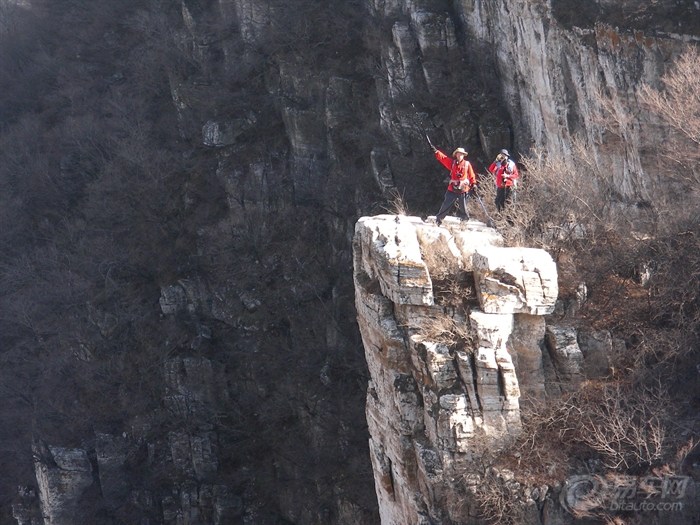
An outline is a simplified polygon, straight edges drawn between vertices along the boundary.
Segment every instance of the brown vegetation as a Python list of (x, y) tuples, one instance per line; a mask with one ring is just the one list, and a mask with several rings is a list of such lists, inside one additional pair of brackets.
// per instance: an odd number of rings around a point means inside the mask
[[(555, 256), (560, 270), (560, 296), (565, 300), (576, 293), (578, 285), (585, 281), (588, 293), (581, 309), (560, 321), (605, 330), (626, 342), (610, 356), (613, 374), (606, 379), (586, 382), (577, 390), (546, 402), (523, 403), (523, 431), (517, 444), (504, 455), (493, 460), (497, 472), (504, 468), (516, 471), (516, 479), (530, 485), (553, 483), (577, 472), (596, 473), (606, 476), (641, 475), (658, 472), (686, 474), (689, 457), (697, 457), (699, 388), (697, 378), (698, 349), (700, 345), (700, 221), (697, 211), (700, 199), (697, 191), (700, 131), (700, 65), (697, 50), (692, 49), (678, 58), (662, 78), (661, 88), (644, 87), (639, 95), (665, 128), (669, 140), (659, 146), (659, 173), (664, 189), (628, 216), (607, 174), (601, 171), (585, 144), (573, 143), (575, 163), (537, 151), (524, 160), (526, 182), (508, 216), (498, 220), (510, 243), (542, 246)], [(485, 519), (497, 524), (514, 511), (507, 484), (497, 475), (487, 476), (475, 495)], [(624, 523), (621, 519), (592, 508), (587, 516)], [(609, 122), (612, 130), (619, 123)]]

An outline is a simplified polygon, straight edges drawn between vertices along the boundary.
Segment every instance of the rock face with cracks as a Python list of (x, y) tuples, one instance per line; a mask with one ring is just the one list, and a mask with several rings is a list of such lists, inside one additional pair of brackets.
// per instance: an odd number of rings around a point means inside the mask
[[(353, 242), (355, 298), (358, 321), (370, 376), (366, 399), (369, 446), (381, 525), (468, 525), (484, 523), (478, 503), (479, 488), (493, 475), (522, 489), (519, 496), (509, 493), (520, 513), (519, 523), (534, 525), (574, 525), (576, 512), (591, 508), (591, 494), (575, 489), (577, 483), (593, 476), (574, 476), (553, 485), (526, 486), (516, 479), (517, 472), (488, 466), (492, 458), (503, 453), (521, 432), (521, 402), (538, 405), (577, 389), (584, 381), (607, 376), (610, 372), (610, 355), (616, 342), (610, 333), (564, 325), (555, 313), (558, 291), (557, 267), (549, 254), (541, 249), (505, 247), (500, 233), (475, 220), (463, 222), (449, 216), (440, 226), (409, 216), (380, 215), (357, 220)], [(673, 514), (673, 523), (697, 523), (697, 486), (690, 476), (679, 476), (685, 486), (681, 512)], [(661, 513), (649, 517), (649, 523), (669, 523)]]
[(555, 262), (542, 250), (504, 247), (499, 233), (477, 221), (460, 222), (449, 217), (440, 228), (414, 217), (386, 215), (359, 219), (353, 242), (357, 316), (370, 373), (366, 410), (370, 439), (370, 451), (382, 524), (429, 523), (460, 523), (469, 512), (457, 486), (486, 450), (498, 450), (520, 433), (520, 399), (522, 390), (539, 396), (545, 391), (542, 352), (545, 336), (545, 324), (536, 320), (553, 311), (557, 295), (557, 272)]
[[(167, 230), (197, 232), (195, 251), (154, 276), (163, 286), (159, 304), (153, 304), (151, 288), (142, 290), (143, 307), (126, 319), (148, 318), (155, 309), (164, 319), (144, 330), (169, 353), (174, 347), (185, 354), (163, 362), (156, 348), (152, 400), (169, 412), (168, 427), (160, 430), (149, 411), (134, 415), (134, 396), (113, 402), (130, 416), (109, 415), (108, 431), (78, 435), (80, 445), (55, 431), (38, 432), (48, 445), (33, 466), (30, 441), (12, 443), (26, 452), (11, 458), (21, 476), (5, 470), (6, 487), (23, 486), (13, 510), (20, 525), (43, 524), (37, 498), (53, 522), (87, 523), (74, 514), (87, 503), (114, 510), (136, 500), (154, 523), (191, 523), (205, 515), (234, 524), (245, 511), (248, 521), (261, 525), (258, 504), (294, 523), (373, 523), (362, 518), (368, 483), (364, 428), (358, 424), (357, 391), (339, 387), (348, 377), (348, 357), (360, 352), (351, 318), (348, 242), (357, 216), (370, 212), (378, 189), (385, 198), (398, 189), (422, 209), (440, 193), (423, 137), (424, 127), (438, 146), (465, 146), (476, 164), (488, 161), (504, 146), (517, 155), (537, 146), (559, 155), (570, 155), (575, 140), (586, 143), (625, 201), (635, 204), (667, 198), (656, 174), (657, 146), (668, 135), (640, 105), (637, 90), (642, 83), (654, 85), (684, 48), (698, 45), (697, 35), (646, 31), (605, 16), (593, 25), (581, 14), (613, 4), (632, 15), (641, 7), (672, 10), (676, 0), (577, 3), (570, 0), (428, 2), (419, 0), (367, 0), (318, 4), (255, 0), (186, 0), (174, 3), (145, 2), (123, 35), (141, 34), (150, 47), (154, 34), (172, 35), (176, 41), (163, 56), (189, 67), (152, 67), (170, 88), (172, 105), (147, 106), (146, 123), (156, 113), (183, 140), (158, 145), (184, 161), (176, 191), (144, 193), (147, 202), (166, 195), (164, 202), (184, 204)], [(453, 501), (438, 486), (454, 468), (442, 456), (467, 457), (481, 436), (517, 433), (518, 396), (536, 398), (570, 389), (569, 381), (609, 374), (608, 355), (617, 342), (608, 334), (577, 335), (565, 327), (547, 327), (543, 316), (554, 293), (539, 262), (517, 253), (501, 268), (502, 247), (496, 233), (473, 222), (463, 229), (448, 221), (443, 229), (402, 218), (415, 241), (366, 224), (363, 271), (355, 280), (369, 286), (358, 294), (364, 338), (375, 337), (379, 350), (371, 350), (374, 470), (385, 490), (382, 515), (404, 525), (420, 514), (440, 522), (439, 501)], [(320, 262), (294, 257), (294, 244), (275, 245), (277, 214), (298, 229), (304, 209), (319, 222), (307, 227), (329, 241), (312, 245)], [(225, 434), (218, 420), (229, 399), (241, 404), (246, 427), (255, 422), (256, 441), (270, 444), (258, 459)], [(409, 327), (442, 310), (476, 341), (474, 348), (455, 348)], [(126, 320), (91, 309), (78, 333), (100, 329), (89, 345), (113, 345)], [(445, 275), (474, 287), (465, 310), (444, 303)], [(52, 130), (62, 110), (64, 95), (53, 93), (35, 105), (44, 108)], [(99, 61), (108, 69), (141, 57), (129, 40), (117, 58)], [(304, 454), (295, 455), (294, 439), (275, 439), (286, 420), (295, 420), (287, 435), (304, 435)], [(164, 468), (174, 474), (152, 493), (135, 491)], [(99, 406), (66, 395), (90, 421), (102, 417)], [(141, 357), (145, 347), (131, 339), (123, 347), (124, 364)], [(102, 53), (81, 30), (98, 24), (67, 24), (93, 52)], [(335, 25), (342, 19), (370, 36), (361, 41)], [(73, 153), (58, 141), (43, 148), (61, 153), (61, 171)], [(601, 123), (609, 108), (620, 128), (611, 135)], [(142, 76), (145, 67), (118, 74), (126, 85)], [(211, 261), (198, 275), (184, 260)], [(199, 202), (199, 195), (224, 195), (224, 202)], [(266, 408), (284, 405), (286, 413), (271, 419)], [(232, 468), (226, 457), (245, 458), (246, 468)], [(321, 214), (313, 199), (333, 204)], [(394, 513), (388, 503), (417, 510)], [(74, 209), (79, 232), (84, 210)], [(401, 418), (386, 416), (393, 402)], [(129, 189), (116, 169), (114, 183)], [(111, 107), (101, 90), (98, 107)], [(141, 472), (130, 463), (143, 454)], [(296, 230), (289, 238), (315, 239)], [(261, 261), (246, 258), (252, 245)], [(321, 409), (308, 407), (308, 399), (318, 400)], [(204, 421), (194, 428), (188, 422), (195, 416)], [(73, 106), (66, 111), (73, 130)], [(316, 31), (325, 26), (335, 39)], [(215, 364), (227, 363), (224, 377)]]

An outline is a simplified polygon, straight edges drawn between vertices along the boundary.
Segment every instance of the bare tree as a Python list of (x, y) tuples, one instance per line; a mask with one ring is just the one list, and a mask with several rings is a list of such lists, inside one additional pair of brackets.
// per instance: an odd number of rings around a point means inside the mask
[(669, 163), (668, 176), (695, 186), (700, 182), (700, 171), (697, 166), (700, 159), (700, 53), (697, 48), (691, 47), (678, 57), (671, 68), (661, 79), (662, 89), (657, 89), (649, 85), (644, 85), (640, 91), (641, 100), (650, 111), (658, 116), (668, 128), (669, 140), (660, 145), (665, 158)]

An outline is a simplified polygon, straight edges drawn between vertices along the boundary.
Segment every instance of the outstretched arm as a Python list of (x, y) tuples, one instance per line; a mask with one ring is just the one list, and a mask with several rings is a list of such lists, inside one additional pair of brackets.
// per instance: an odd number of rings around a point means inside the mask
[(438, 149), (436, 149), (435, 152), (435, 156), (436, 158), (446, 169), (451, 170), (452, 166), (452, 159), (448, 156)]

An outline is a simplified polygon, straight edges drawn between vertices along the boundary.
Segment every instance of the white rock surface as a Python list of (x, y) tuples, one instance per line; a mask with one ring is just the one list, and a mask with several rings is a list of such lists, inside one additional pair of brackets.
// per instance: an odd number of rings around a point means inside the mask
[(362, 269), (370, 279), (377, 279), (384, 295), (397, 304), (416, 304), (429, 305), (433, 304), (432, 283), (426, 264), (423, 262), (415, 227), (409, 218), (398, 216), (363, 217), (357, 223), (355, 232), (356, 242), (363, 246), (360, 252)]
[(93, 484), (92, 467), (86, 450), (60, 447), (38, 445), (34, 447), (35, 463), (35, 473), (39, 491), (40, 503), (45, 525), (76, 525), (76, 515), (81, 497), (86, 490)]
[[(354, 243), (356, 306), (370, 376), (366, 409), (376, 489), (382, 524), (457, 523), (466, 507), (457, 483), (486, 450), (497, 450), (520, 433), (520, 389), (518, 361), (529, 367), (524, 373), (528, 391), (544, 392), (541, 349), (544, 338), (544, 323), (535, 322), (532, 313), (545, 314), (556, 301), (556, 268), (550, 256), (538, 250), (504, 248), (500, 234), (476, 221), (461, 222), (447, 219), (440, 228), (414, 217), (385, 215), (361, 218), (356, 225)], [(482, 282), (500, 267), (494, 263), (496, 255), (519, 286), (498, 290), (504, 307), (492, 308), (497, 302), (490, 299), (480, 305), (472, 295), (471, 307), (458, 308), (442, 305), (434, 287), (440, 282), (433, 275), (468, 283), (480, 270)], [(543, 277), (538, 288), (528, 280), (537, 269)], [(445, 329), (463, 334), (455, 339), (444, 339)], [(483, 305), (496, 311), (487, 313)], [(516, 298), (507, 296), (508, 289)]]
[(510, 248), (485, 246), (478, 248), (472, 257), (474, 274), (479, 300), (482, 308), (485, 312), (506, 314), (525, 313), (536, 315), (545, 315), (553, 312), (558, 293), (557, 274), (556, 265), (550, 255), (543, 250), (530, 248)]
[(546, 339), (552, 362), (554, 363), (559, 381), (564, 389), (569, 385), (575, 385), (580, 383), (583, 378), (583, 355), (577, 341), (577, 333), (574, 328), (568, 327), (547, 326), (546, 331)]

